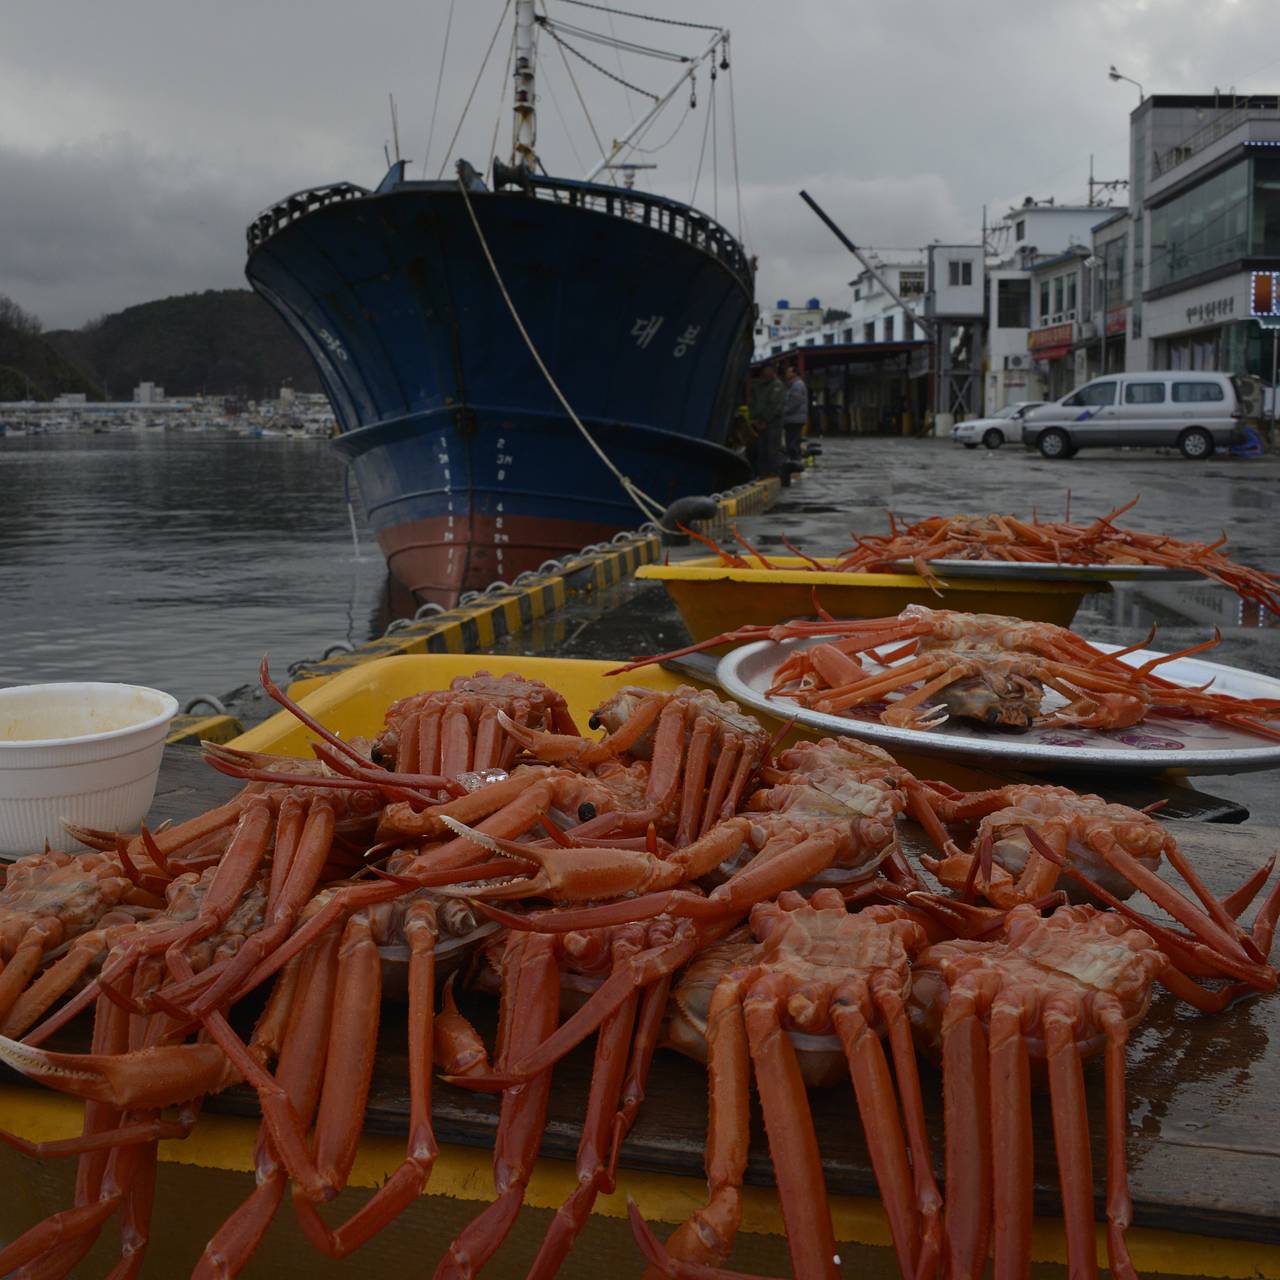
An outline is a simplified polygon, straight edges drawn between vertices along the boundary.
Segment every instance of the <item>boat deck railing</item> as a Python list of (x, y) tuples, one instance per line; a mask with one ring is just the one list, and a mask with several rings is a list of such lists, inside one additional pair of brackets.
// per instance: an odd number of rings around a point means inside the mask
[(361, 198), (371, 194), (367, 189), (351, 183), (342, 182), (294, 193), (261, 213), (250, 223), (246, 231), (247, 246), (250, 252), (262, 245), (284, 227), (324, 206), (337, 202)]
[[(519, 194), (585, 209), (653, 228), (711, 254), (733, 272), (748, 291), (753, 291), (754, 265), (735, 236), (715, 220), (686, 205), (661, 196), (592, 183), (538, 176), (529, 178), (521, 184)], [(371, 196), (371, 191), (355, 184), (343, 182), (296, 192), (260, 213), (248, 226), (246, 233), (248, 251), (252, 253), (288, 225), (328, 205)]]
[(716, 221), (687, 206), (667, 198), (631, 190), (569, 180), (537, 176), (528, 179), (524, 191), (538, 198), (585, 208), (653, 228), (679, 239), (715, 256), (739, 277), (749, 291), (753, 286), (754, 267), (738, 239)]

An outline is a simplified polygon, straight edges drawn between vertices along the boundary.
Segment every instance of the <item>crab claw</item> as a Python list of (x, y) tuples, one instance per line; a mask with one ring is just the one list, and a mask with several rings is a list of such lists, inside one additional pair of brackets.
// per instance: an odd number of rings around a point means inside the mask
[(562, 901), (582, 901), (609, 898), (673, 886), (684, 877), (679, 868), (645, 851), (612, 848), (566, 847), (541, 848), (484, 833), (444, 814), (440, 820), (457, 835), (470, 840), (484, 848), (539, 868), (529, 879), (486, 886), (473, 886), (445, 892), (471, 899), (497, 899), (547, 897)]
[(224, 1088), (240, 1079), (221, 1049), (213, 1043), (159, 1046), (124, 1054), (67, 1054), (40, 1049), (0, 1036), (0, 1062), (36, 1081), (74, 1096), (107, 1103), (120, 1110), (152, 1110), (183, 1102)]

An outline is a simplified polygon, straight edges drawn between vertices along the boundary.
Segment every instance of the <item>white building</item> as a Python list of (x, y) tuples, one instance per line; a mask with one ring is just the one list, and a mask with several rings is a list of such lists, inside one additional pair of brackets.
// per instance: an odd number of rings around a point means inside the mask
[(788, 299), (779, 299), (772, 310), (761, 309), (754, 326), (754, 345), (757, 349), (775, 343), (801, 339), (805, 335), (821, 328), (825, 312), (818, 298), (810, 298), (804, 307), (792, 307)]
[(139, 382), (133, 391), (133, 402), (139, 404), (159, 404), (165, 401), (165, 389), (151, 381)]
[[(1036, 202), (1029, 197), (988, 230), (986, 314), (988, 318), (983, 406), (988, 414), (1011, 402), (1046, 398), (1047, 388), (1065, 375), (1051, 367), (1055, 360), (1072, 360), (1071, 351), (1084, 340), (1081, 309), (1085, 286), (1079, 277), (1079, 262), (1091, 254), (1094, 226), (1110, 217), (1105, 207), (1094, 205), (1061, 205), (1052, 201)], [(1059, 261), (1060, 270), (1033, 284), (1032, 274), (1038, 263)], [(1069, 306), (1067, 276), (1076, 275), (1075, 295)], [(1061, 288), (1061, 306), (1055, 306), (1055, 290)], [(1047, 283), (1048, 295), (1042, 298), (1040, 285)], [(1040, 358), (1042, 352), (1052, 352), (1049, 359)]]

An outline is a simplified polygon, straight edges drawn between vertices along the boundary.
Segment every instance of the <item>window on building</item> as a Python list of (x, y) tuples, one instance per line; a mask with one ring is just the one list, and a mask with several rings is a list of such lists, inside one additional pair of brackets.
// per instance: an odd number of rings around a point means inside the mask
[(1067, 278), (1066, 285), (1066, 310), (1071, 313), (1076, 309), (1077, 303), (1077, 278), (1074, 274)]
[(1254, 184), (1252, 214), (1252, 254), (1257, 256), (1280, 257), (1280, 157), (1273, 156), (1253, 159)]
[(885, 316), (883, 322), (883, 331), (884, 341), (889, 342), (894, 341), (894, 316)]
[(1213, 401), (1222, 401), (1225, 397), (1223, 388), (1220, 384), (1205, 382), (1174, 382), (1172, 390), (1172, 400), (1176, 403), (1195, 403)]
[(948, 282), (951, 287), (958, 287), (960, 284), (960, 271), (961, 263), (957, 260), (953, 260), (948, 263)]
[(900, 271), (898, 292), (900, 296), (904, 298), (923, 297), (925, 290), (925, 271)]
[(863, 327), (863, 341), (869, 343), (875, 342), (875, 327), (874, 322), (866, 322)]
[(833, 345), (835, 341), (835, 335), (832, 331), (824, 334), (823, 339), (825, 345)]
[(1002, 279), (997, 281), (997, 328), (1029, 328), (1031, 324), (1031, 282), (1027, 279)]
[(1025, 219), (1018, 219), (1015, 224), (1015, 239), (1020, 242), (1025, 239)]
[(1142, 405), (1165, 403), (1165, 386), (1163, 382), (1126, 383), (1124, 394), (1124, 400), (1125, 404)]
[(852, 344), (854, 331), (852, 327), (847, 327), (842, 332), (842, 342), (845, 344)]
[(1046, 280), (1040, 283), (1039, 296), (1039, 312), (1041, 325), (1047, 323), (1050, 315), (1050, 285)]
[(914, 334), (914, 324), (911, 318), (904, 314), (902, 328), (902, 336), (904, 341), (912, 341)]
[(1060, 276), (1053, 280), (1053, 314), (1060, 314), (1064, 309), (1064, 278)]
[[(1151, 211), (1150, 284), (1152, 289), (1190, 278), (1250, 254), (1250, 161), (1243, 160)], [(1276, 232), (1280, 236), (1280, 208), (1277, 209)], [(1261, 192), (1255, 192), (1255, 210), (1260, 201)], [(1280, 187), (1275, 194), (1280, 202)]]
[(861, 288), (855, 288), (854, 293), (854, 301), (860, 300), (861, 296)]
[(973, 279), (973, 265), (971, 261), (965, 261), (961, 263), (961, 282), (962, 286), (968, 286), (972, 285)]

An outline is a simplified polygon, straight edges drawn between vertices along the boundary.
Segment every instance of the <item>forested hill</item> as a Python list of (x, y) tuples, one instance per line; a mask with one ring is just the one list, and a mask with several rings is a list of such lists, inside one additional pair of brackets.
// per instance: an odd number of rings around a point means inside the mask
[(75, 330), (49, 331), (44, 338), (112, 399), (130, 399), (134, 387), (144, 380), (162, 385), (169, 397), (205, 394), (257, 399), (275, 397), (287, 379), (297, 391), (320, 391), (320, 384), (304, 347), (267, 303), (248, 289), (212, 291), (183, 295), (133, 306)]
[(102, 398), (99, 389), (59, 352), (40, 331), (39, 321), (5, 296), (0, 295), (0, 401), (27, 399), (48, 400), (63, 392), (84, 393), (91, 398)]

